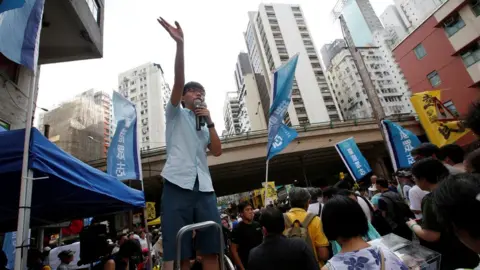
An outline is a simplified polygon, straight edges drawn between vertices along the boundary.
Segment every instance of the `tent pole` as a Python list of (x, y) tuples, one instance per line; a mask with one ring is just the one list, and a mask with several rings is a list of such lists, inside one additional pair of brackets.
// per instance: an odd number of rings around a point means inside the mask
[[(143, 214), (144, 218), (143, 219), (144, 223), (144, 227), (146, 236), (148, 251), (148, 262), (151, 270), (152, 268), (153, 270), (153, 263), (152, 256), (151, 247), (153, 247), (152, 239), (150, 237), (148, 226), (148, 218), (146, 209), (146, 205), (145, 208), (143, 210)], [(140, 176), (141, 184), (141, 188), (145, 195), (144, 187), (143, 176), (143, 175), (141, 172), (141, 178)], [(142, 171), (141, 167), (140, 170), (141, 171)]]
[(35, 72), (31, 71), (30, 75), (28, 101), (25, 123), (25, 134), (22, 167), (20, 189), (19, 212), (18, 216), (17, 227), (15, 261), (15, 270), (21, 270), (26, 269), (27, 249), (25, 246), (28, 239), (28, 234), (30, 223), (30, 210), (32, 193), (31, 184), (33, 176), (33, 171), (29, 170), (28, 166), (29, 164), (29, 154), (31, 130), (33, 122), (34, 101), (36, 80)]

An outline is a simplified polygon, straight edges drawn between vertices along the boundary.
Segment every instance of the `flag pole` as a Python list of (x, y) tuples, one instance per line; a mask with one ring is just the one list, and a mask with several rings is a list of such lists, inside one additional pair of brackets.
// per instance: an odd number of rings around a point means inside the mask
[(17, 228), (15, 254), (15, 270), (19, 270), (26, 269), (27, 250), (25, 245), (28, 240), (28, 230), (30, 226), (30, 212), (32, 192), (31, 182), (33, 177), (33, 171), (28, 169), (29, 161), (30, 139), (31, 134), (34, 106), (34, 97), (36, 77), (35, 71), (30, 71), (27, 112), (25, 123), (25, 131), (24, 146), (22, 166), (20, 188), (20, 195)]
[(269, 165), (269, 159), (267, 159), (266, 164), (266, 171), (265, 178), (264, 191), (265, 189), (264, 198), (264, 205), (266, 208), (267, 204), (267, 195), (268, 181)]
[(148, 252), (148, 262), (151, 270), (154, 268), (153, 264), (151, 248), (153, 245), (150, 238), (148, 226), (148, 218), (146, 209), (147, 209), (144, 185), (143, 172), (141, 156), (141, 151), (139, 147), (138, 140), (140, 132), (140, 129), (137, 124), (138, 122), (139, 117), (139, 113), (136, 109), (136, 105), (135, 107), (136, 115), (136, 119), (135, 123), (136, 129), (136, 142), (135, 146), (136, 146), (137, 157), (139, 176), (139, 178), (141, 182), (141, 189), (144, 194), (145, 202), (145, 206), (143, 210), (144, 222), (144, 226), (147, 244)]

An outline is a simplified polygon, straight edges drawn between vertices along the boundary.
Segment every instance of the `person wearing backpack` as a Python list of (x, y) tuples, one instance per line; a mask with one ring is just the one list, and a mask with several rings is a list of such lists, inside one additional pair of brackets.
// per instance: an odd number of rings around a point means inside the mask
[(309, 192), (304, 188), (295, 187), (290, 190), (289, 195), (290, 204), (292, 208), (290, 211), (284, 214), (285, 226), (284, 236), (291, 239), (303, 239), (312, 250), (316, 258), (320, 265), (323, 265), (325, 261), (327, 261), (329, 257), (328, 247), (329, 243), (323, 231), (322, 223), (320, 219), (316, 214), (307, 212), (311, 197)]
[(376, 187), (381, 193), (378, 202), (378, 208), (389, 225), (393, 233), (404, 238), (408, 240), (412, 240), (413, 235), (410, 229), (406, 226), (405, 222), (411, 219), (415, 219), (415, 216), (403, 199), (398, 193), (390, 191), (388, 181), (384, 179), (377, 179)]

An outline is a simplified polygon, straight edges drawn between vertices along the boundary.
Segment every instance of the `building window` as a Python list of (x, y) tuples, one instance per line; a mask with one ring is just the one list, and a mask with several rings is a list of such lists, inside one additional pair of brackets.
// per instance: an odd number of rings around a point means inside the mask
[(427, 75), (427, 77), (433, 87), (435, 87), (441, 84), (441, 80), (437, 71), (434, 71)]
[(465, 24), (465, 23), (458, 13), (455, 13), (455, 14), (446, 19), (444, 23), (444, 28), (448, 36), (449, 37), (453, 36), (453, 35), (466, 25)]
[(443, 105), (454, 115), (458, 117), (459, 115), (459, 114), (455, 105), (452, 100), (449, 100), (443, 103)]
[(465, 52), (461, 54), (462, 59), (467, 68), (468, 67), (474, 64), (480, 60), (480, 48), (477, 42), (476, 44), (475, 44)]
[(100, 13), (100, 9), (97, 0), (86, 0), (86, 1), (93, 16), (96, 22), (99, 23)]
[(470, 0), (470, 5), (473, 13), (477, 16), (479, 16), (480, 14), (480, 0)]
[(423, 45), (421, 44), (420, 44), (414, 48), (414, 51), (417, 58), (418, 59), (420, 60), (421, 59), (427, 54), (425, 49)]

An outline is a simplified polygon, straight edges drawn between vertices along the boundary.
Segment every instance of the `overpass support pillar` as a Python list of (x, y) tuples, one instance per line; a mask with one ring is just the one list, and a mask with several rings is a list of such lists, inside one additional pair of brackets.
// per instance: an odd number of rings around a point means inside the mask
[(374, 159), (373, 167), (372, 168), (374, 174), (378, 176), (381, 176), (387, 179), (390, 179), (390, 173), (388, 168), (385, 163), (384, 159), (382, 157), (378, 157)]

